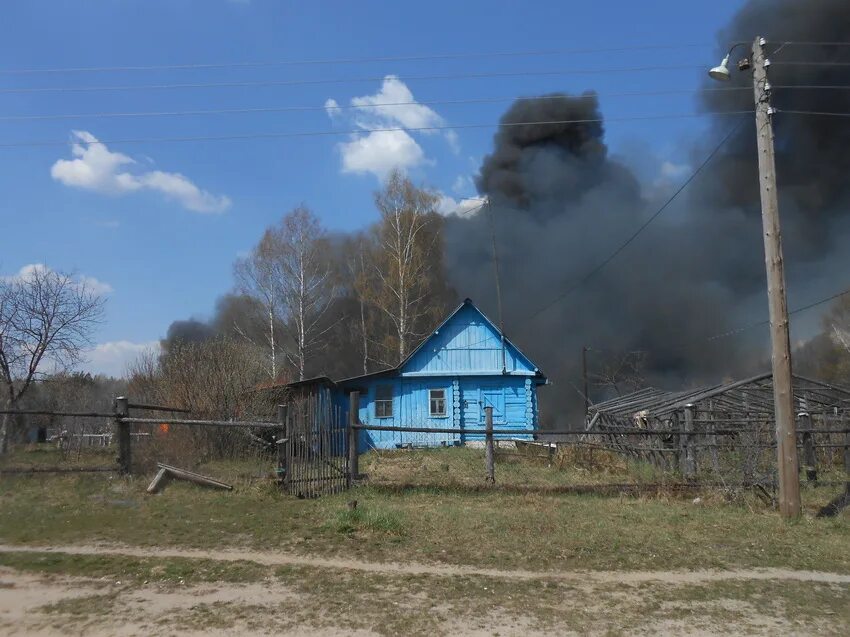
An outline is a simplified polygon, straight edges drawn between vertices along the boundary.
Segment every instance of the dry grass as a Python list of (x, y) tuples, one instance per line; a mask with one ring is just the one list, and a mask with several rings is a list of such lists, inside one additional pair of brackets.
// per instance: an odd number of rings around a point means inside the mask
[[(675, 476), (666, 475), (648, 464), (630, 462), (615, 454), (602, 450), (562, 448), (550, 458), (537, 456), (508, 448), (497, 450), (495, 471), (497, 484), (504, 487), (553, 489), (582, 485), (635, 483), (642, 484), (672, 482), (680, 482)], [(415, 485), (423, 487), (479, 487), (484, 484), (485, 472), (484, 449), (459, 447), (442, 449), (374, 450), (361, 457), (360, 469), (368, 475), (370, 485)]]
[(15, 445), (9, 453), (0, 455), (0, 475), (5, 471), (22, 471), (36, 469), (82, 469), (116, 467), (116, 449), (108, 447), (94, 447), (82, 449), (61, 450), (56, 444), (37, 444)]
[[(805, 488), (807, 516), (798, 522), (787, 524), (755, 498), (729, 505), (723, 495), (705, 494), (699, 504), (674, 496), (626, 497), (509, 492), (491, 489), (474, 492), (453, 485), (406, 489), (363, 488), (313, 501), (285, 497), (272, 482), (255, 478), (242, 480), (233, 492), (210, 491), (187, 483), (173, 482), (157, 497), (144, 493), (150, 476), (122, 479), (109, 474), (16, 476), (0, 478), (0, 541), (13, 544), (122, 543), (141, 546), (244, 547), (385, 561), (399, 560), (545, 570), (574, 569), (650, 569), (769, 566), (850, 572), (850, 511), (831, 519), (812, 519), (812, 514), (834, 495), (833, 490)], [(449, 468), (450, 475), (470, 469), (470, 464)], [(347, 502), (355, 498), (359, 503), (356, 512), (348, 512)]]

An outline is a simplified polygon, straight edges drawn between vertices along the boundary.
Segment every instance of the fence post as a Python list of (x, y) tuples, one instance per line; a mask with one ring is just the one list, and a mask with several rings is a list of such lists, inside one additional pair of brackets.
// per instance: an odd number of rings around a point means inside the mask
[(277, 419), (282, 428), (275, 440), (278, 465), (277, 476), (280, 484), (285, 487), (287, 472), (287, 450), (288, 440), (286, 422), (287, 424), (287, 415), (288, 405), (277, 405)]
[(846, 480), (846, 488), (848, 493), (850, 493), (850, 431), (844, 433), (844, 456), (843, 461)]
[(680, 434), (680, 454), (681, 470), (684, 477), (689, 478), (693, 477), (696, 472), (694, 453), (691, 437), (692, 436), (694, 420), (694, 407), (691, 403), (684, 407), (684, 424), (683, 433)]
[(114, 399), (114, 416), (118, 449), (118, 465), (119, 473), (123, 475), (130, 475), (132, 471), (132, 455), (131, 444), (130, 425), (122, 420), (129, 415), (128, 398), (121, 396)]
[(495, 484), (495, 464), (494, 447), (493, 424), (493, 409), (490, 405), (485, 408), (485, 444), (486, 480), (486, 484)]
[(347, 486), (350, 488), (359, 475), (359, 463), (358, 446), (359, 430), (353, 427), (359, 423), (359, 391), (351, 391), (349, 398), (348, 454), (349, 464), (347, 478)]
[(803, 455), (806, 477), (808, 482), (817, 482), (817, 462), (816, 453), (814, 445), (814, 436), (812, 431), (812, 419), (808, 411), (803, 411), (798, 414), (800, 422), (800, 429), (802, 433)]

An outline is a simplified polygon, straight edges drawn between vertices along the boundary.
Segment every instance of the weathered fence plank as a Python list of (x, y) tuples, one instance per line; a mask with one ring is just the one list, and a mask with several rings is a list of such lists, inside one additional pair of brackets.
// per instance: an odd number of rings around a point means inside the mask
[(493, 422), (493, 407), (488, 405), (485, 409), (485, 445), (486, 483), (491, 484), (495, 484), (495, 460), (494, 445)]
[(130, 424), (124, 420), (128, 415), (128, 406), (129, 400), (125, 397), (116, 397), (114, 404), (114, 415), (115, 419), (116, 435), (118, 446), (118, 461), (119, 473), (123, 475), (130, 475), (132, 472), (132, 448), (130, 430)]
[(348, 441), (348, 479), (347, 481), (349, 488), (359, 476), (359, 453), (358, 444), (359, 430), (355, 428), (359, 421), (359, 391), (351, 391), (349, 398)]

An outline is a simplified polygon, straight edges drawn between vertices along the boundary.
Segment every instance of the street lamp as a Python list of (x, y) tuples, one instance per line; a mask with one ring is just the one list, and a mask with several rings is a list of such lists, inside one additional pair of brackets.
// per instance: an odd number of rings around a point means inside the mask
[[(779, 483), (779, 499), (780, 513), (787, 518), (799, 517), (801, 511), (799, 484), (799, 471), (794, 414), (789, 326), (778, 208), (772, 118), (775, 111), (770, 104), (771, 88), (766, 75), (770, 64), (764, 52), (765, 39), (757, 36), (752, 44), (752, 57), (738, 62), (739, 71), (753, 67), (753, 76), (761, 203), (770, 318), (772, 361)], [(719, 65), (708, 72), (714, 80), (727, 81), (731, 78), (727, 63), (733, 50), (742, 43), (735, 43)]]
[(719, 65), (709, 70), (709, 76), (713, 79), (721, 81), (729, 81), (731, 77), (728, 67), (729, 55), (727, 54)]

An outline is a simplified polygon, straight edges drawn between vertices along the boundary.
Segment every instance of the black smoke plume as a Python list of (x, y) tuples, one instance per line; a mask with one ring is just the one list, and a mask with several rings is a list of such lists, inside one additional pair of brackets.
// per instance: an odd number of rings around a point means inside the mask
[[(692, 149), (693, 166), (700, 164), (715, 144), (737, 126), (737, 132), (670, 210), (586, 284), (537, 316), (535, 312), (578, 282), (636, 230), (670, 194), (641, 184), (630, 169), (609, 155), (604, 139), (604, 126), (598, 122), (509, 126), (516, 122), (602, 119), (594, 96), (586, 94), (516, 102), (504, 115), (491, 154), (484, 159), (477, 186), (491, 202), (489, 213), (451, 219), (446, 228), (447, 269), (453, 286), (496, 315), (491, 233), (495, 231), (500, 261), (506, 331), (556, 384), (541, 392), (541, 407), (549, 422), (579, 424), (581, 408), (580, 354), (583, 345), (591, 346), (591, 370), (601, 364), (607, 352), (643, 351), (648, 383), (672, 386), (716, 381), (766, 366), (766, 330), (750, 330), (722, 340), (707, 337), (766, 318), (765, 281), (753, 116), (716, 116), (711, 143)], [(789, 295), (802, 303), (850, 286), (847, 221), (850, 214), (850, 120), (779, 113), (776, 117), (777, 164)], [(747, 4), (718, 37), (717, 61), (732, 43), (764, 35), (769, 41), (832, 42), (850, 41), (850, 1), (755, 0)], [(780, 88), (791, 85), (850, 85), (850, 66), (782, 66), (781, 61), (850, 62), (849, 47), (769, 44), (774, 103), (780, 110), (850, 112), (850, 91)], [(709, 92), (700, 105), (709, 113), (753, 109), (752, 90)], [(734, 83), (751, 87), (751, 73), (736, 73), (732, 57)], [(738, 58), (748, 54), (749, 45), (737, 48)]]

